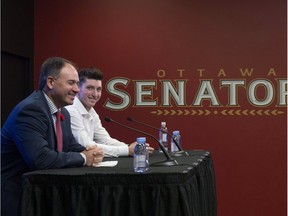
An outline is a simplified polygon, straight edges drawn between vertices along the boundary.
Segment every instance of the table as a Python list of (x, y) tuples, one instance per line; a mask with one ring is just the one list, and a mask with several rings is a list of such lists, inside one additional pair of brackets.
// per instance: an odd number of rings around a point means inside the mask
[[(103, 216), (195, 216), (217, 216), (216, 199), (216, 188), (212, 156), (209, 151), (198, 150), (196, 151), (187, 151), (190, 156), (173, 157), (178, 161), (179, 165), (166, 167), (150, 166), (149, 171), (144, 174), (133, 172), (133, 157), (109, 158), (103, 160), (118, 160), (117, 167), (88, 167), (33, 171), (23, 175), (22, 216), (65, 216), (63, 215), (76, 216), (96, 215)], [(158, 162), (166, 159), (162, 153), (156, 152), (150, 155), (150, 163)]]

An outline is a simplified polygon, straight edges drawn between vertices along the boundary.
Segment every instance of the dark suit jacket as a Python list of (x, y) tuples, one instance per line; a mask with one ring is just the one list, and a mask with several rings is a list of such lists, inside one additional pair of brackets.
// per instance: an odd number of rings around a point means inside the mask
[(41, 169), (48, 169), (83, 166), (84, 160), (80, 153), (85, 149), (82, 145), (78, 144), (72, 134), (70, 124), (70, 116), (68, 112), (65, 108), (60, 109), (65, 118), (61, 123), (63, 138), (63, 152), (56, 152), (56, 138), (53, 121), (46, 99), (42, 91), (36, 91), (18, 104), (11, 113), (3, 126), (1, 134), (1, 183), (2, 205), (1, 209), (2, 215), (14, 215), (11, 211), (19, 209), (18, 205), (21, 194), (21, 175), (26, 172)]

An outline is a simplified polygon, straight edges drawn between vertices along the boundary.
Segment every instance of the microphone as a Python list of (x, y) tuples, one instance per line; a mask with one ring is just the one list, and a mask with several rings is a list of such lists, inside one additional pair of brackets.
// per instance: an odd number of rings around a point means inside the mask
[(178, 165), (178, 162), (176, 160), (172, 159), (170, 155), (169, 155), (167, 151), (164, 147), (158, 140), (157, 138), (156, 138), (152, 135), (145, 132), (139, 130), (122, 124), (108, 117), (105, 117), (105, 121), (110, 122), (112, 122), (118, 125), (126, 128), (137, 132), (148, 136), (156, 140), (164, 154), (166, 158), (166, 160), (164, 161), (158, 162), (150, 165), (153, 166), (173, 166)]
[[(188, 156), (188, 153), (182, 149), (182, 148), (179, 144), (174, 138), (173, 136), (166, 131), (165, 131), (173, 140), (176, 145), (180, 151), (172, 152), (171, 153), (172, 156), (186, 156), (184, 155)], [(146, 126), (158, 131), (162, 131), (162, 129), (157, 128), (153, 126), (147, 124), (136, 120), (130, 117), (127, 117), (127, 120), (138, 123), (142, 125)]]

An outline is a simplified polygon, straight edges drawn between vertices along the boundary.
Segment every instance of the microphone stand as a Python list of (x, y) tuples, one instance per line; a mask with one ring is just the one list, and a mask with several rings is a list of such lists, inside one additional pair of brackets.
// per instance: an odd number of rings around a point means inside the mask
[[(167, 132), (166, 132), (173, 140), (177, 147), (180, 151), (172, 152), (169, 153), (173, 156), (179, 157), (177, 156), (187, 156), (189, 155), (186, 151), (185, 152), (179, 144), (173, 137), (172, 135)], [(162, 129), (157, 128), (153, 126), (147, 124), (136, 120), (132, 118), (128, 117), (127, 120), (138, 123), (142, 125), (146, 126), (158, 131), (162, 131)], [(160, 143), (159, 140), (158, 142)]]
[(152, 166), (174, 166), (179, 165), (177, 161), (171, 158), (171, 157), (166, 150), (162, 144), (152, 135), (147, 133), (128, 126), (122, 124), (113, 120), (113, 119), (106, 117), (105, 116), (105, 121), (110, 122), (112, 122), (118, 125), (126, 128), (137, 132), (148, 136), (156, 140), (158, 143), (166, 158), (166, 160), (165, 161), (157, 162), (150, 165)]

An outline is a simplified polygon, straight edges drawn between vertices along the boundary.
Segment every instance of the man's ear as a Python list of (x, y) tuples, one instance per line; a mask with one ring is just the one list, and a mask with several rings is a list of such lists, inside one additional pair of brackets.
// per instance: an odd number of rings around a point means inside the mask
[(54, 85), (54, 78), (52, 76), (48, 76), (46, 80), (46, 84), (49, 89), (53, 89)]

